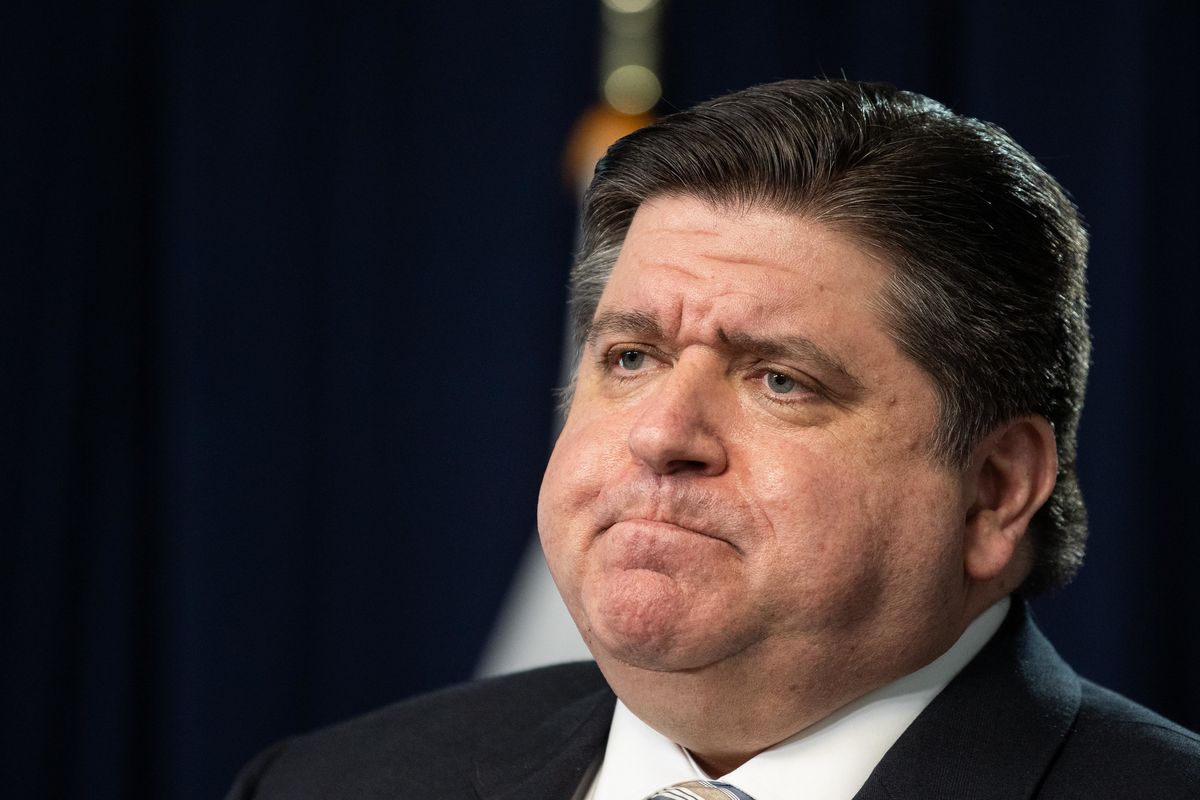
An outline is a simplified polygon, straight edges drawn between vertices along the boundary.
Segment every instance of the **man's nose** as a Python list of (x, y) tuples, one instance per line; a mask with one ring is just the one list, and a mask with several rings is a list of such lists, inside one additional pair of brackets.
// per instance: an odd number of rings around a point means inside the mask
[(718, 426), (722, 411), (718, 407), (720, 380), (707, 380), (697, 369), (677, 365), (669, 373), (658, 380), (641, 403), (629, 434), (629, 448), (634, 457), (661, 475), (691, 471), (704, 475), (719, 475), (727, 468), (727, 452)]

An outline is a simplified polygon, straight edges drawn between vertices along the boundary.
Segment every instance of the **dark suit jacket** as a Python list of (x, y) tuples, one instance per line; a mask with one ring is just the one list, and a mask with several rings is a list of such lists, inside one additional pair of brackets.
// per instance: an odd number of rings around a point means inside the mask
[[(856, 800), (1028, 798), (1052, 799), (1143, 798), (1193, 800), (1200, 798), (1200, 737), (1115, 694), (1081, 679), (1061, 660), (1017, 602), (998, 634), (928, 707), (885, 755), (857, 796)], [(569, 800), (605, 745), (615, 699), (594, 664), (572, 664), (474, 683), (415, 698), (330, 729), (285, 741), (262, 753), (241, 772), (229, 799), (312, 800), (323, 798), (477, 800)]]

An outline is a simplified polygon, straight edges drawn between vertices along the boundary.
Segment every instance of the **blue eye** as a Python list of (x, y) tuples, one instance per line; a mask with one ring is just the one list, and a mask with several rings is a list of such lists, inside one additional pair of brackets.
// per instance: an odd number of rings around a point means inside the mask
[(639, 351), (632, 350), (623, 352), (618, 359), (618, 365), (622, 368), (629, 371), (634, 371), (638, 370), (644, 365), (645, 359), (645, 354)]
[(780, 394), (786, 394), (791, 392), (797, 387), (797, 382), (788, 376), (777, 372), (769, 372), (766, 376), (766, 383), (772, 392)]

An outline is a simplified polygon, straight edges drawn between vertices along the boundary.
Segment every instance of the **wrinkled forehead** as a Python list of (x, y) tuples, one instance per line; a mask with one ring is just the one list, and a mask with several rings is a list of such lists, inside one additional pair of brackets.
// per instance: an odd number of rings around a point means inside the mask
[(706, 314), (714, 304), (742, 314), (758, 314), (764, 322), (797, 306), (810, 308), (824, 299), (854, 298), (859, 302), (870, 302), (890, 273), (890, 266), (875, 250), (863, 247), (856, 239), (808, 217), (761, 206), (726, 207), (688, 196), (657, 197), (641, 205), (635, 213), (603, 288), (599, 304), (652, 305), (670, 299), (677, 303), (690, 302)]
[(599, 334), (627, 334), (632, 342), (647, 338), (679, 349), (695, 343), (727, 351), (753, 341), (755, 352), (794, 352), (798, 348), (784, 343), (804, 341), (809, 352), (820, 350), (832, 355), (828, 361), (877, 363), (881, 357), (898, 355), (875, 309), (875, 301), (890, 271), (875, 255), (864, 251), (852, 240), (802, 217), (761, 209), (726, 211), (692, 198), (667, 198), (640, 209), (580, 343), (594, 343)]

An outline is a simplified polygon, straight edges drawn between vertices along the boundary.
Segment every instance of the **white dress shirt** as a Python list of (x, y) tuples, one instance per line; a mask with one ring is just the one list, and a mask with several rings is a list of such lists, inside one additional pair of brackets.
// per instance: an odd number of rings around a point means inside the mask
[(889, 749), (931, 701), (996, 633), (1007, 613), (1011, 601), (1006, 597), (975, 619), (951, 648), (925, 667), (852, 701), (821, 721), (757, 755), (726, 775), (709, 777), (696, 764), (688, 752), (637, 718), (621, 701), (617, 701), (606, 750), (583, 800), (641, 800), (657, 790), (682, 781), (715, 778), (732, 784), (758, 800), (851, 800)]

